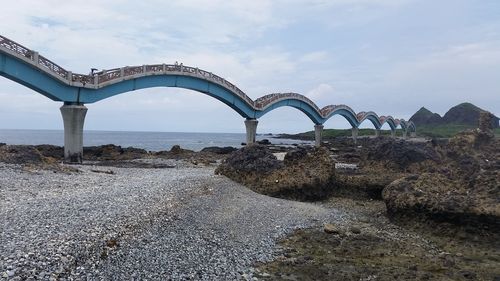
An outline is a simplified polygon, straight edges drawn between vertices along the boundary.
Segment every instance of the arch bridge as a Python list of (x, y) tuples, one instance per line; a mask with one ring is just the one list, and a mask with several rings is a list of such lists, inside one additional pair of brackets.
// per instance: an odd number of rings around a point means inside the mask
[(323, 125), (328, 119), (335, 115), (341, 115), (350, 123), (354, 140), (356, 140), (359, 125), (367, 119), (371, 122), (379, 136), (381, 128), (386, 122), (390, 127), (393, 136), (397, 127), (402, 128), (404, 137), (410, 132), (415, 136), (416, 129), (415, 125), (402, 119), (396, 119), (390, 116), (379, 116), (373, 111), (355, 113), (348, 105), (330, 105), (320, 108), (307, 97), (298, 93), (277, 93), (269, 94), (253, 100), (234, 84), (211, 72), (181, 64), (161, 64), (134, 66), (128, 66), (86, 74), (79, 74), (65, 69), (37, 52), (0, 35), (0, 75), (25, 86), (55, 101), (64, 103), (60, 109), (63, 117), (65, 142), (65, 162), (78, 163), (82, 162), (83, 144), (83, 127), (87, 109), (84, 104), (93, 103), (117, 95), (140, 89), (155, 87), (175, 87), (193, 90), (210, 96), (224, 103), (241, 115), (245, 120), (247, 139), (247, 144), (254, 143), (258, 119), (270, 111), (283, 106), (287, 106), (295, 108), (307, 115), (315, 125), (316, 145), (320, 145)]

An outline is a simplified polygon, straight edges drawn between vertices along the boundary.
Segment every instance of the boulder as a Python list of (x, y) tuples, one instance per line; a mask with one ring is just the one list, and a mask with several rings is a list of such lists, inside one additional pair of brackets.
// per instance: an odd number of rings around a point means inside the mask
[(271, 145), (271, 142), (267, 139), (263, 139), (259, 141), (257, 141), (258, 144), (263, 145)]
[(393, 169), (400, 171), (404, 171), (412, 164), (428, 160), (437, 161), (441, 159), (435, 150), (427, 144), (423, 143), (411, 143), (404, 140), (400, 140), (391, 138), (378, 138), (378, 143), (369, 150), (366, 156), (366, 160), (382, 162), (386, 163), (387, 167)]
[(217, 147), (213, 146), (215, 147), (206, 147), (201, 150), (201, 152), (207, 152), (217, 154), (223, 154), (221, 155), (229, 154), (237, 150), (236, 148), (228, 146), (229, 147)]
[(287, 163), (286, 165), (281, 161), (277, 160), (267, 147), (259, 145), (254, 145), (240, 149), (233, 153), (216, 169), (216, 173), (224, 175), (238, 182), (243, 184), (257, 192), (272, 196), (302, 200), (314, 200), (323, 199), (331, 192), (335, 174), (334, 163), (330, 158), (328, 150), (321, 148), (316, 149), (299, 160)]
[(283, 163), (276, 158), (269, 150), (267, 147), (260, 145), (251, 145), (242, 148), (230, 154), (217, 169), (218, 173), (226, 175), (233, 175), (235, 176), (240, 173), (262, 173), (267, 174), (283, 167)]

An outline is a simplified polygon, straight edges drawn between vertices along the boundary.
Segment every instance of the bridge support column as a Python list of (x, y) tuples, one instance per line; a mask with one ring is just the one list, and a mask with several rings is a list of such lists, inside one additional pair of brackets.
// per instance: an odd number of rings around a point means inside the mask
[(315, 132), (315, 146), (320, 148), (322, 140), (322, 135), (324, 126), (320, 124), (318, 124), (314, 126)]
[(407, 132), (407, 130), (403, 130), (403, 139), (406, 139), (407, 137), (408, 130)]
[(87, 108), (83, 105), (76, 105), (64, 104), (60, 109), (63, 118), (64, 128), (64, 162), (69, 163), (82, 163), (83, 157), (83, 129), (85, 117), (87, 112)]
[(391, 130), (391, 137), (393, 137), (394, 139), (396, 132), (396, 130)]
[(413, 138), (417, 137), (416, 136), (416, 132), (414, 131), (413, 131), (410, 133), (410, 137)]
[(246, 144), (249, 145), (254, 144), (256, 140), (256, 133), (258, 122), (256, 119), (247, 119), (245, 120), (246, 134)]
[(353, 127), (352, 130), (352, 137), (355, 145), (357, 143), (358, 131), (360, 130), (356, 127)]
[(376, 137), (380, 137), (381, 135), (381, 130), (380, 129), (376, 129), (375, 131), (375, 135)]

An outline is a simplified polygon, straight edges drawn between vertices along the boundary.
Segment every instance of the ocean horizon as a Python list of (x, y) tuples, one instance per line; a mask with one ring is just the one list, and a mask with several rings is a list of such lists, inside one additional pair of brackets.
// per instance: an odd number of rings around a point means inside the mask
[[(205, 147), (214, 146), (230, 146), (239, 148), (246, 140), (246, 135), (242, 133), (173, 132), (120, 131), (84, 130), (84, 137), (83, 142), (84, 146), (96, 146), (108, 144), (113, 144), (125, 147), (133, 147), (140, 148), (151, 151), (169, 150), (173, 145), (179, 145), (183, 148), (198, 151)], [(0, 143), (5, 143), (11, 145), (38, 145), (45, 144), (63, 146), (64, 142), (64, 130), (26, 129), (0, 129)], [(305, 143), (309, 144), (313, 142), (277, 138), (278, 134), (257, 134), (256, 140), (268, 139), (274, 144), (292, 145), (293, 144)]]

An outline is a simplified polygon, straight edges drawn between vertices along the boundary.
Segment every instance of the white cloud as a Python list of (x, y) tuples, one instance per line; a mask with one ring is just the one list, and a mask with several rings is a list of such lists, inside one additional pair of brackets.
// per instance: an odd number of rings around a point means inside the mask
[(322, 107), (326, 105), (320, 103), (320, 102), (329, 101), (333, 100), (334, 89), (331, 85), (323, 83), (324, 84), (319, 84), (318, 86), (307, 92), (306, 96), (310, 98), (312, 100), (320, 107)]

